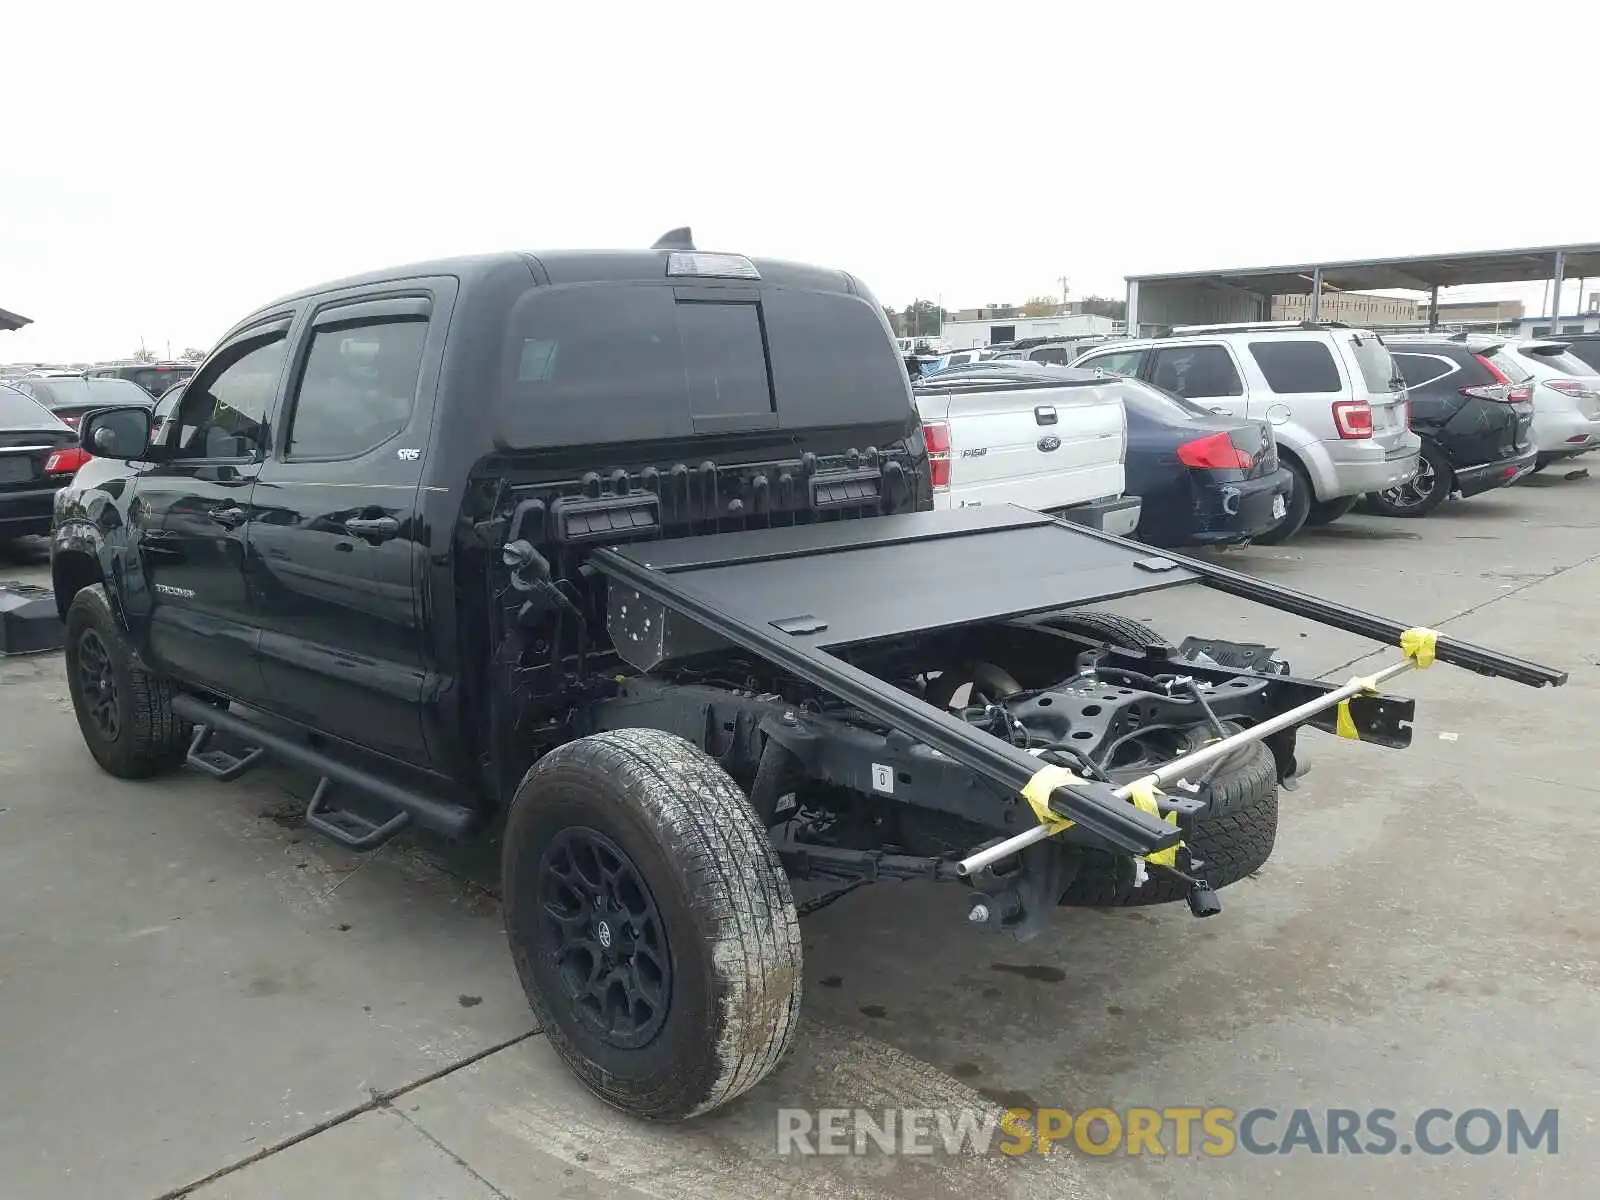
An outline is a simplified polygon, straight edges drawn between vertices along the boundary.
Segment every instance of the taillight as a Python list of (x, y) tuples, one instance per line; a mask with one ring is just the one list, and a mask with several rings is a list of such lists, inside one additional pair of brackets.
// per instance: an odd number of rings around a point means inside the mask
[(68, 426), (75, 430), (79, 427), (80, 415), (76, 414), (57, 414), (60, 420)]
[(1203, 469), (1239, 469), (1251, 467), (1252, 456), (1234, 445), (1226, 433), (1217, 433), (1181, 445), (1177, 448), (1176, 455), (1180, 462), (1187, 467)]
[(1498, 384), (1509, 385), (1512, 381), (1493, 361), (1483, 354), (1474, 354), (1475, 359), (1487, 370), (1488, 370)]
[(935, 492), (948, 491), (950, 486), (951, 462), (951, 439), (949, 425), (944, 422), (928, 422), (923, 424), (924, 438), (929, 460), (931, 484)]
[(91, 455), (79, 446), (53, 451), (45, 461), (44, 474), (48, 475), (69, 474), (74, 473), (90, 459)]
[(1589, 394), (1590, 389), (1577, 380), (1569, 379), (1551, 379), (1545, 381), (1547, 386), (1565, 395), (1573, 397), (1581, 397)]
[[(1474, 397), (1496, 402), (1510, 403), (1517, 391), (1505, 383), (1468, 386), (1459, 389), (1463, 396)], [(1523, 399), (1530, 394), (1525, 388), (1522, 392)]]
[(1366, 439), (1371, 437), (1373, 432), (1373, 421), (1371, 405), (1366, 401), (1339, 401), (1332, 404), (1332, 415), (1336, 429), (1341, 439), (1349, 440)]
[(1528, 386), (1522, 386), (1511, 389), (1507, 394), (1507, 402), (1514, 404), (1530, 403), (1532, 399), (1532, 388)]

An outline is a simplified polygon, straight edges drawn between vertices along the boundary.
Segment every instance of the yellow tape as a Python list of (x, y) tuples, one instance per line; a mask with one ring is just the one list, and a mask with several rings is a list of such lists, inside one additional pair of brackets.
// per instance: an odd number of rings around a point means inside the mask
[(1074, 822), (1055, 813), (1049, 807), (1049, 797), (1057, 787), (1081, 784), (1087, 782), (1067, 768), (1055, 765), (1047, 765), (1039, 768), (1022, 789), (1021, 794), (1028, 802), (1039, 822), (1055, 834), (1073, 826)]
[[(1336, 718), (1336, 734), (1340, 737), (1358, 741), (1360, 736), (1349, 709), (1349, 699), (1339, 702)], [(1361, 693), (1374, 694), (1378, 691), (1377, 680), (1373, 677), (1363, 677), (1357, 676), (1348, 681), (1353, 685), (1358, 685)]]
[[(1161, 815), (1156, 799), (1156, 788), (1147, 778), (1129, 785), (1129, 799), (1141, 810), (1160, 819)], [(1181, 842), (1170, 848), (1145, 856), (1145, 861), (1153, 865), (1176, 868), (1176, 852), (1182, 846)], [(1166, 815), (1165, 819), (1168, 824), (1177, 827), (1177, 815), (1175, 811)]]
[[(1074, 822), (1055, 813), (1048, 807), (1049, 796), (1058, 787), (1087, 783), (1069, 769), (1049, 764), (1036, 771), (1021, 791), (1040, 823), (1048, 828), (1052, 835), (1072, 827)], [(1159, 818), (1161, 814), (1155, 798), (1155, 786), (1146, 779), (1129, 786), (1129, 798), (1139, 809)], [(1176, 868), (1176, 852), (1184, 844), (1180, 842), (1170, 848), (1146, 856), (1146, 861), (1154, 865)], [(1166, 815), (1166, 822), (1176, 827), (1178, 823), (1176, 811)]]
[(1423, 627), (1417, 627), (1405, 631), (1401, 636), (1400, 647), (1407, 657), (1413, 659), (1418, 669), (1428, 668), (1436, 659), (1436, 645), (1439, 634), (1434, 630)]

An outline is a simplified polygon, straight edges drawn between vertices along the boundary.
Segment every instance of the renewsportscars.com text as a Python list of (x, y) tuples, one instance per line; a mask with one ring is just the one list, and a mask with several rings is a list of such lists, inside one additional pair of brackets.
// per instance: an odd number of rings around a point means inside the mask
[(1164, 1108), (1010, 1109), (1003, 1113), (947, 1109), (779, 1109), (775, 1147), (780, 1155), (944, 1154), (1047, 1154), (1058, 1150), (1096, 1156), (1200, 1156), (1317, 1154), (1338, 1155), (1558, 1154), (1559, 1110), (1431, 1107), (1409, 1117), (1386, 1108), (1248, 1108), (1181, 1106)]

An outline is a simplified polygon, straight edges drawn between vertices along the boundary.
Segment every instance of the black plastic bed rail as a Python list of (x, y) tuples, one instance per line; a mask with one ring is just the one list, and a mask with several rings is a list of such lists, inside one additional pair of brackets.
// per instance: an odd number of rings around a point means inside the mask
[[(1391, 646), (1398, 646), (1402, 635), (1414, 626), (1362, 611), (1187, 556), (1163, 552), (1163, 556), (1201, 577), (1201, 582), (1220, 591)], [(1440, 634), (1435, 645), (1435, 659), (1489, 677), (1502, 678), (1532, 687), (1563, 686), (1568, 680), (1568, 673), (1550, 668)], [(1079, 525), (1069, 527), (1098, 541), (1143, 553), (1150, 551), (1139, 543)]]

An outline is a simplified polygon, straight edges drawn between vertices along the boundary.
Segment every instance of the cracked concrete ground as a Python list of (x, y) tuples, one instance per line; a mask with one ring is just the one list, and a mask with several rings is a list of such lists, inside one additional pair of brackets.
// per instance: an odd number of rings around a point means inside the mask
[[(956, 889), (886, 885), (855, 892), (806, 920), (808, 1018), (796, 1053), (748, 1098), (689, 1127), (651, 1128), (619, 1118), (574, 1084), (534, 1029), (505, 953), (492, 886), (492, 851), (395, 844), (363, 861), (300, 828), (307, 780), (271, 769), (227, 786), (187, 773), (135, 786), (99, 774), (80, 745), (56, 654), (0, 661), (0, 1196), (27, 1197), (464, 1197), (1221, 1196), (1294, 1193), (1306, 1200), (1372, 1192), (1471, 1197), (1588, 1194), (1595, 1167), (1600, 917), (1588, 822), (1600, 793), (1584, 743), (1600, 686), (1600, 482), (1537, 479), (1409, 523), (1353, 517), (1284, 546), (1228, 553), (1224, 561), (1253, 573), (1571, 670), (1569, 687), (1538, 692), (1439, 666), (1394, 689), (1420, 698), (1415, 745), (1397, 753), (1307, 734), (1313, 775), (1285, 801), (1277, 852), (1262, 873), (1223, 893), (1226, 912), (1202, 925), (1180, 909), (1063, 913), (1055, 929), (1022, 945), (968, 932)], [(1558, 1155), (1122, 1157), (800, 1158), (774, 1154), (776, 1108), (995, 1105), (1389, 1108), (1409, 1117), (1429, 1107), (1562, 1110)], [(1281, 643), (1301, 673), (1344, 677), (1391, 660), (1360, 640), (1188, 588), (1111, 606), (1167, 630)], [(0, 561), (0, 578), (44, 579), (40, 565)]]

